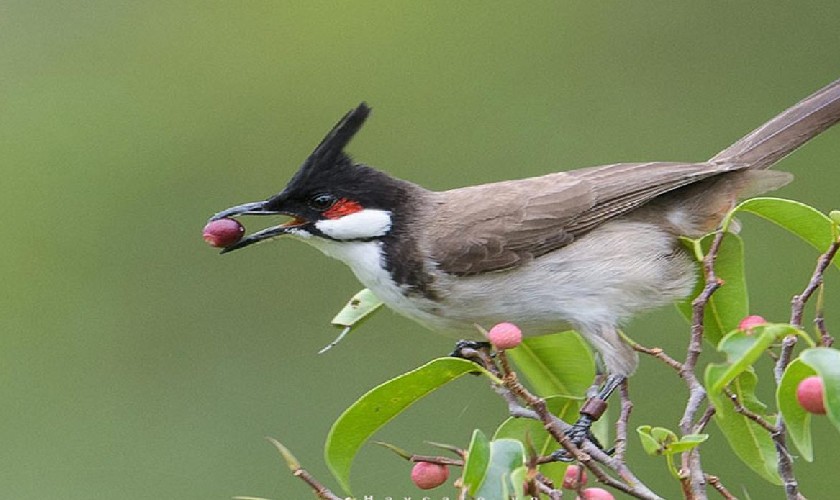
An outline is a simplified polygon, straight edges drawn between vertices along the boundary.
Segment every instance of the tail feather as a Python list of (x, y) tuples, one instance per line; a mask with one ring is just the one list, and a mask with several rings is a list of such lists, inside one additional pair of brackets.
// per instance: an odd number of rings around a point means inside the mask
[(750, 169), (766, 169), (796, 149), (840, 120), (840, 80), (836, 80), (802, 100), (716, 155), (708, 162), (741, 164)]

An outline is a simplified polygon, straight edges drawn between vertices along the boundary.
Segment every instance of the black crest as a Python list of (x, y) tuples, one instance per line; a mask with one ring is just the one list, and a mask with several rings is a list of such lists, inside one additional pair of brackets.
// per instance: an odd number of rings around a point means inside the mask
[(343, 150), (362, 126), (371, 112), (371, 108), (363, 102), (344, 116), (330, 131), (318, 145), (290, 180), (282, 192), (268, 200), (266, 208), (294, 213), (310, 220), (314, 219), (316, 214), (309, 212), (306, 203), (311, 197), (326, 193), (338, 198), (345, 198), (359, 203), (366, 208), (375, 208), (394, 210), (410, 198), (413, 185), (397, 179), (366, 165), (356, 163)]
[(344, 149), (363, 125), (371, 112), (371, 108), (364, 101), (355, 108), (351, 110), (337, 123), (317, 146), (290, 181), (289, 185), (309, 184), (313, 177), (330, 176), (333, 170), (346, 166), (350, 161), (348, 156), (344, 153)]

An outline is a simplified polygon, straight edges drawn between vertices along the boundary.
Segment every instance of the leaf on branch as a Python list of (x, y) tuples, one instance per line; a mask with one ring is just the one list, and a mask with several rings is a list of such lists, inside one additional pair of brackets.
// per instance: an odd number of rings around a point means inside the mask
[[(742, 239), (733, 233), (725, 233), (716, 258), (714, 269), (717, 277), (723, 281), (723, 286), (712, 295), (705, 308), (704, 317), (704, 338), (716, 346), (726, 333), (736, 328), (741, 319), (749, 314), (749, 305), (744, 266), (744, 256)], [(692, 300), (702, 292), (705, 281), (702, 265), (698, 265), (695, 289), (686, 300), (677, 303), (678, 310), (691, 323), (693, 312)], [(715, 235), (711, 234), (699, 240), (683, 240), (690, 244), (699, 263), (707, 253)]]
[(484, 433), (477, 429), (473, 433), (467, 453), (467, 459), (464, 464), (463, 481), (464, 485), (468, 486), (470, 494), (474, 496), (484, 477), (488, 468), (490, 459), (490, 442)]
[(270, 437), (265, 438), (276, 448), (281, 455), (284, 460), (291, 471), (294, 472), (301, 468), (300, 462), (294, 456), (284, 445), (274, 438)]
[(666, 455), (680, 453), (693, 449), (708, 439), (708, 434), (688, 434), (680, 438), (677, 434), (667, 428), (659, 427), (654, 427), (647, 425), (642, 425), (637, 427), (637, 432), (641, 440), (643, 448), (648, 455)]
[(676, 434), (668, 429), (660, 427), (653, 427), (649, 425), (641, 425), (636, 429), (641, 441), (642, 447), (647, 454), (653, 456), (666, 454), (668, 447), (678, 440)]
[(477, 498), (524, 498), (523, 481), (526, 472), (524, 447), (521, 442), (513, 439), (495, 439), (491, 441), (479, 430), (475, 430), (468, 452), (463, 475), (463, 482), (468, 488), (470, 495)]
[[(709, 364), (705, 374), (705, 383), (710, 401), (716, 409), (714, 420), (726, 438), (735, 454), (749, 467), (760, 476), (771, 483), (778, 485), (782, 483), (777, 471), (777, 457), (773, 441), (768, 431), (746, 416), (737, 412), (733, 403), (722, 391), (712, 391), (707, 388), (714, 386), (729, 368), (728, 364)], [(765, 419), (771, 418), (766, 412), (766, 407), (755, 395), (757, 377), (751, 368), (742, 373), (731, 382), (729, 388), (738, 398), (739, 403), (752, 412)]]
[(840, 210), (833, 210), (829, 212), (829, 217), (835, 224), (840, 225)]
[(750, 369), (755, 362), (764, 354), (766, 350), (776, 342), (788, 335), (796, 335), (805, 339), (813, 345), (813, 342), (805, 332), (789, 324), (767, 324), (752, 328), (749, 332), (738, 330), (732, 331), (721, 340), (718, 346), (718, 350), (726, 354), (728, 363), (727, 369), (720, 374), (720, 378), (707, 388), (714, 392), (722, 392), (727, 385), (743, 372)]
[(495, 380), (494, 376), (474, 363), (459, 358), (438, 358), (416, 369), (388, 381), (367, 392), (345, 411), (336, 421), (329, 432), (325, 446), (325, 460), (331, 471), (346, 493), (350, 494), (349, 473), (354, 457), (363, 444), (380, 428), (420, 399), (449, 382), (471, 372), (480, 372)]
[[(767, 197), (759, 197), (746, 200), (737, 206), (729, 213), (725, 222), (727, 223), (739, 212), (751, 213), (772, 222), (807, 242), (821, 252), (825, 251), (832, 243), (836, 237), (836, 223), (829, 217), (812, 207), (803, 203), (786, 199)], [(836, 266), (840, 267), (840, 261), (835, 261)]]
[(643, 448), (647, 454), (652, 456), (661, 455), (666, 457), (668, 468), (674, 478), (680, 479), (680, 474), (675, 465), (673, 459), (674, 455), (688, 451), (698, 446), (709, 438), (707, 434), (689, 434), (685, 435), (680, 438), (672, 431), (666, 428), (660, 427), (652, 427), (648, 425), (643, 425), (636, 428)]
[(409, 460), (411, 459), (412, 455), (411, 453), (401, 448), (389, 443), (380, 441), (375, 441), (374, 443), (387, 449), (393, 452), (404, 459)]
[(533, 391), (541, 397), (555, 396), (557, 395), (581, 399), (594, 380), (595, 374), (595, 364), (592, 352), (587, 343), (576, 332), (568, 331), (560, 333), (525, 338), (518, 348), (506, 352), (515, 364), (518, 372), (524, 375)]

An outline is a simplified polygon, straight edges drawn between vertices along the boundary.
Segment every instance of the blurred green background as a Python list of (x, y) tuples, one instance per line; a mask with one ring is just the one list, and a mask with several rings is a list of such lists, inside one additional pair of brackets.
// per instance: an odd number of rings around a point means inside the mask
[[(276, 193), (338, 117), (363, 99), (374, 107), (374, 116), (350, 148), (356, 158), (432, 188), (440, 189), (616, 161), (703, 160), (810, 92), (840, 76), (840, 5), (834, 0), (802, 2), (529, 2), (134, 2), (122, 1), (48, 2), (8, 0), (0, 3), (0, 123), (3, 231), (0, 332), (0, 497), (22, 499), (200, 499), (250, 495), (274, 498), (310, 498), (309, 490), (287, 472), (264, 435), (283, 440), (313, 474), (334, 487), (322, 458), (322, 444), (332, 421), (366, 389), (450, 350), (452, 343), (390, 313), (380, 314), (330, 353), (315, 354), (335, 336), (328, 320), (359, 287), (348, 270), (306, 246), (285, 240), (222, 257), (204, 244), (199, 230), (213, 211)], [(474, 426), (490, 432), (506, 413), (504, 405), (478, 377), (468, 377), (432, 396), (387, 427), (378, 437), (414, 451), (431, 453), (423, 439), (465, 445)], [(788, 318), (790, 297), (807, 283), (816, 253), (771, 226), (751, 219), (745, 227), (754, 313), (779, 321)], [(779, 167), (797, 173), (798, 181), (779, 193), (827, 210), (838, 207), (840, 128), (818, 138)], [(632, 423), (676, 427), (683, 386), (664, 366), (647, 358), (630, 388), (637, 404)], [(358, 495), (421, 497), (409, 482), (407, 465), (385, 450), (370, 445), (363, 449), (352, 476)], [(836, 484), (838, 435), (817, 419), (817, 463), (796, 462), (806, 495), (823, 499)], [(732, 459), (727, 448), (710, 446), (702, 457), (709, 473), (718, 474), (736, 495), (746, 486), (753, 498), (782, 498), (782, 494)], [(688, 332), (674, 310), (667, 309), (634, 322), (629, 333), (642, 341), (681, 354)], [(630, 458), (640, 475), (671, 499), (680, 494), (661, 461), (643, 456), (633, 438)], [(829, 325), (837, 333), (838, 280), (835, 272), (828, 280)]]

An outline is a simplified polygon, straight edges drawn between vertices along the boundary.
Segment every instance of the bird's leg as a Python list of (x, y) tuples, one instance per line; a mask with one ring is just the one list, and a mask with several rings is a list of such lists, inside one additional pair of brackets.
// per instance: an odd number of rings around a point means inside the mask
[[(597, 394), (587, 400), (580, 409), (580, 417), (565, 434), (577, 448), (587, 439), (591, 440), (598, 447), (603, 449), (603, 447), (591, 433), (590, 429), (592, 424), (600, 418), (607, 409), (607, 400), (617, 387), (621, 385), (626, 378), (621, 375), (609, 375)], [(553, 459), (561, 461), (572, 461), (570, 454), (565, 449), (561, 449), (552, 454)]]

